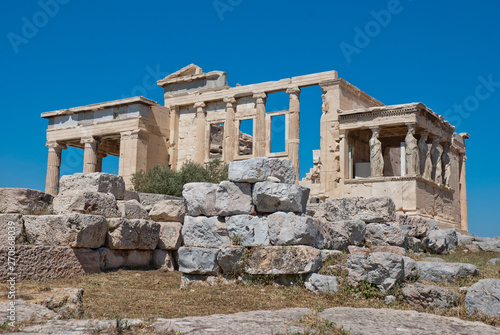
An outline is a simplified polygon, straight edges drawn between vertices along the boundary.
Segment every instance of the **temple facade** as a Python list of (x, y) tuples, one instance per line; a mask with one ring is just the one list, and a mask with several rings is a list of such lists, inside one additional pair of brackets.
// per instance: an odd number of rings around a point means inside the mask
[[(132, 189), (131, 178), (134, 173), (162, 163), (178, 170), (187, 159), (202, 164), (216, 158), (228, 162), (262, 156), (291, 159), (298, 177), (300, 132), (300, 88), (320, 85), (322, 92), (321, 141), (319, 150), (313, 150), (314, 165), (304, 179), (296, 182), (311, 189), (311, 194), (320, 197), (378, 196), (385, 195), (392, 197), (400, 213), (434, 218), (441, 227), (451, 227), (467, 231), (467, 206), (465, 168), (465, 141), (470, 135), (454, 133), (455, 128), (440, 116), (421, 103), (415, 103), (387, 106), (339, 77), (336, 70), (249, 85), (232, 87), (228, 86), (225, 73), (220, 71), (204, 72), (197, 66), (192, 64), (158, 81), (158, 85), (164, 89), (164, 106), (142, 96), (43, 113), (42, 117), (48, 119), (47, 145), (49, 152), (46, 185), (46, 193), (57, 194), (62, 150), (69, 146), (84, 149), (83, 172), (100, 172), (103, 157), (110, 155), (119, 156), (119, 173), (124, 179), (128, 188)], [(271, 124), (274, 117), (285, 118), (285, 148), (283, 152), (271, 152)], [(290, 98), (288, 110), (266, 112), (267, 94), (286, 92)], [(251, 134), (243, 132), (241, 125), (250, 122)]]

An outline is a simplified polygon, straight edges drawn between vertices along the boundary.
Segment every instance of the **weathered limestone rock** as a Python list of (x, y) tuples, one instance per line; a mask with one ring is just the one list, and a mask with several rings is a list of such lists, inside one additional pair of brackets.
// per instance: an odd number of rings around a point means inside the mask
[(407, 247), (408, 243), (408, 237), (405, 232), (398, 227), (383, 223), (373, 223), (367, 225), (366, 229), (365, 238), (366, 244), (373, 246), (382, 246), (389, 245), (401, 247)]
[[(25, 233), (22, 216), (21, 214), (0, 214), (0, 246), (8, 246), (9, 240), (9, 236), (12, 236), (11, 241), (13, 237), (16, 244), (21, 244), (25, 242)], [(13, 222), (15, 224), (9, 224), (9, 222)]]
[(468, 288), (465, 300), (465, 306), (467, 311), (471, 314), (483, 315), (495, 317), (500, 317), (500, 279), (483, 279)]
[(171, 251), (164, 250), (160, 249), (156, 249), (153, 251), (152, 262), (154, 267), (168, 271), (174, 271), (174, 258)]
[(229, 238), (233, 244), (249, 247), (258, 246), (266, 246), (270, 245), (269, 228), (267, 220), (267, 216), (258, 216), (244, 214), (240, 215), (237, 215), (226, 217), (226, 225)]
[(257, 212), (268, 213), (273, 213), (279, 211), (288, 211), (301, 213), (305, 212), (310, 190), (309, 189), (298, 185), (267, 182), (259, 182), (254, 185), (253, 194), (253, 202), (256, 207)]
[(402, 256), (391, 253), (381, 252), (376, 252), (365, 255), (359, 254), (349, 255), (347, 260), (348, 276), (349, 280), (356, 283), (363, 281), (377, 285), (378, 288), (383, 291), (387, 291), (393, 288), (397, 284), (403, 281), (404, 277), (404, 261)]
[(269, 228), (269, 238), (272, 245), (279, 245), (283, 246), (290, 245), (303, 245), (316, 246), (316, 242), (319, 236), (319, 231), (315, 224), (315, 219), (308, 216), (301, 216), (293, 213), (277, 212), (267, 216), (267, 221)]
[(148, 213), (143, 207), (137, 200), (118, 200), (117, 203), (118, 210), (121, 212), (121, 217), (129, 219), (149, 219)]
[(125, 190), (124, 197), (123, 201), (124, 199), (125, 201), (130, 200), (138, 200), (136, 201), (140, 202), (140, 200), (138, 192), (133, 191), (129, 190)]
[[(8, 308), (10, 308), (10, 301), (6, 300), (4, 301), (0, 301), (0, 319), (5, 320), (12, 321), (6, 317), (10, 316), (14, 317), (15, 312), (15, 320), (17, 324), (17, 322), (28, 321), (32, 322), (35, 321), (42, 321), (54, 319), (55, 320), (61, 318), (61, 316), (48, 308), (44, 306), (32, 303), (28, 301), (16, 301), (15, 307), (15, 311), (16, 312), (12, 311), (12, 316)], [(16, 332), (15, 334), (24, 334)]]
[(153, 261), (153, 251), (149, 250), (115, 250), (102, 247), (97, 250), (100, 258), (100, 266), (102, 271), (112, 270), (117, 269), (122, 267), (135, 268), (149, 268)]
[(344, 225), (341, 223), (332, 223), (327, 221), (323, 219), (314, 218), (314, 222), (319, 232), (318, 236), (315, 243), (315, 246), (320, 249), (346, 250), (349, 245), (350, 241), (349, 236), (345, 229)]
[(121, 217), (121, 214), (117, 207), (117, 203), (115, 197), (109, 193), (102, 193), (90, 191), (67, 191), (60, 194), (54, 198), (53, 207), (55, 213), (59, 214), (76, 213), (100, 215), (110, 218), (116, 218)]
[(239, 274), (244, 272), (245, 268), (245, 262), (248, 255), (246, 249), (241, 246), (222, 246), (217, 256), (217, 262), (221, 269), (223, 274)]
[(60, 193), (64, 193), (68, 191), (85, 191), (106, 193), (110, 193), (114, 195), (116, 199), (123, 200), (125, 196), (125, 182), (121, 176), (98, 172), (93, 173), (78, 173), (71, 175), (65, 175), (60, 178)]
[(495, 266), (500, 264), (500, 258), (493, 258), (489, 260), (488, 260), (486, 264), (486, 265), (491, 266)]
[(350, 197), (348, 198), (329, 198), (325, 200), (325, 211), (324, 216), (328, 221), (335, 222), (347, 220), (362, 220), (367, 223), (384, 222), (391, 222), (395, 220), (396, 209), (393, 200), (388, 197), (369, 197), (365, 198), (361, 197)]
[(488, 238), (490, 239), (485, 239), (480, 241), (476, 241), (472, 243), (483, 251), (496, 252), (500, 252), (500, 240), (495, 238)]
[(263, 157), (256, 157), (246, 160), (232, 162), (229, 164), (228, 175), (228, 179), (233, 182), (238, 182), (253, 183), (265, 181), (271, 174), (271, 170), (268, 159)]
[(447, 262), (443, 259), (438, 257), (425, 257), (421, 259), (421, 261), (434, 262), (446, 263)]
[(24, 294), (29, 296), (31, 304), (33, 303), (44, 306), (62, 316), (63, 318), (68, 319), (83, 316), (83, 301), (82, 299), (84, 290), (80, 288), (54, 288), (49, 291), (35, 292), (23, 292)]
[(479, 276), (479, 271), (477, 267), (471, 264), (463, 263), (449, 263), (433, 262), (419, 261), (418, 264), (419, 278), (423, 281), (439, 283), (444, 282), (451, 282), (463, 278), (471, 276)]
[(417, 279), (419, 275), (418, 268), (418, 262), (413, 259), (409, 257), (404, 256), (403, 258), (404, 266), (404, 276), (405, 280), (413, 280)]
[(357, 254), (362, 253), (366, 254), (372, 252), (387, 252), (397, 254), (401, 256), (406, 256), (406, 251), (404, 248), (393, 246), (374, 246), (369, 248), (363, 247), (354, 246), (350, 246), (349, 245), (348, 250), (350, 254)]
[(189, 183), (184, 185), (182, 194), (185, 199), (186, 203), (186, 214), (192, 216), (197, 216), (201, 215), (208, 216), (214, 216), (218, 214), (215, 208), (216, 198), (216, 192), (218, 185), (209, 183)]
[(201, 217), (186, 216), (184, 224), (182, 228), (182, 234), (184, 242), (184, 246), (189, 247), (214, 248), (218, 248), (223, 245), (230, 244), (230, 241), (226, 227), (226, 225), (221, 217), (211, 217), (199, 216)]
[(321, 250), (322, 259), (323, 263), (329, 258), (337, 258), (343, 255), (342, 251), (338, 250)]
[(418, 283), (413, 284), (410, 284), (403, 287), (402, 291), (406, 299), (411, 305), (434, 309), (444, 309), (453, 307), (457, 305), (461, 297), (454, 291), (436, 286), (430, 285), (425, 285)]
[(458, 238), (455, 229), (450, 228), (448, 229), (438, 230), (434, 230), (430, 231), (429, 235), (423, 240), (422, 247), (427, 251), (441, 254), (442, 253), (447, 253), (455, 249), (458, 245)]
[(0, 213), (11, 213), (34, 214), (46, 214), (53, 199), (52, 196), (43, 192), (35, 190), (22, 188), (0, 188)]
[(396, 223), (400, 226), (407, 226), (408, 228), (407, 230), (408, 236), (413, 237), (422, 238), (427, 236), (432, 229), (436, 224), (435, 220), (434, 220), (420, 216), (413, 216), (401, 214), (396, 214)]
[(340, 229), (346, 233), (349, 238), (349, 243), (352, 245), (357, 245), (361, 244), (364, 240), (367, 226), (364, 221), (360, 220), (349, 220), (343, 221), (335, 222), (335, 225), (340, 227)]
[(167, 250), (177, 250), (181, 245), (183, 240), (181, 232), (182, 228), (182, 224), (179, 222), (157, 222), (160, 226), (159, 234), (159, 238), (157, 248)]
[(475, 238), (473, 237), (475, 236), (462, 234), (458, 232), (457, 231), (457, 236), (459, 244), (461, 245), (465, 245), (472, 244)]
[(339, 291), (338, 285), (339, 283), (337, 277), (333, 276), (329, 276), (313, 273), (308, 276), (306, 280), (305, 285), (306, 289), (311, 290), (309, 291), (320, 293), (318, 292), (325, 293), (335, 293)]
[(421, 250), (422, 242), (420, 239), (413, 237), (409, 237), (408, 240), (408, 249), (416, 253), (417, 252), (418, 252)]
[(228, 181), (222, 181), (217, 188), (216, 193), (216, 198), (215, 209), (218, 215), (223, 216), (243, 214), (252, 214), (254, 211), (254, 206), (252, 202), (252, 184), (246, 183), (235, 183)]
[(321, 254), (320, 250), (314, 248), (309, 246), (271, 246), (267, 247), (259, 247), (254, 250), (248, 258), (246, 266), (246, 272), (250, 274), (273, 274), (277, 275), (288, 274), (298, 274), (309, 273), (318, 271), (322, 264)]
[(75, 214), (67, 214), (63, 215), (44, 215), (40, 216), (30, 215), (23, 216), (26, 233), (26, 239), (29, 244), (51, 246), (68, 246), (76, 248), (98, 248), (104, 245), (107, 231), (107, 223), (104, 217), (95, 215)]
[(171, 199), (157, 202), (152, 208), (149, 213), (149, 217), (153, 220), (159, 222), (170, 222), (175, 221), (180, 222), (184, 222), (184, 217), (186, 213), (185, 203), (184, 199)]
[(183, 200), (183, 198), (173, 196), (164, 194), (146, 193), (139, 193), (141, 192), (137, 193), (139, 200), (141, 204), (148, 212), (153, 208), (156, 203), (167, 200)]
[(291, 160), (287, 159), (271, 158), (267, 161), (270, 167), (270, 173), (269, 177), (277, 178), (280, 183), (294, 184), (296, 179), (295, 169)]
[(106, 247), (110, 249), (133, 249), (152, 250), (156, 248), (159, 238), (160, 225), (154, 221), (144, 220), (132, 220), (120, 218), (121, 219), (112, 219), (108, 220), (109, 226), (106, 238)]
[(179, 271), (184, 273), (193, 274), (201, 274), (214, 275), (218, 274), (219, 270), (217, 262), (217, 256), (219, 249), (210, 248), (188, 247), (181, 247), (178, 251), (178, 257)]
[[(47, 246), (17, 245), (15, 258), (16, 262), (16, 266), (17, 280), (41, 280), (79, 276), (88, 273), (95, 273), (100, 271), (96, 265), (98, 264), (98, 256), (97, 252), (87, 249), (80, 248), (74, 249), (70, 247), (53, 247)], [(8, 277), (8, 257), (0, 257), (0, 281), (5, 281)], [(8, 252), (7, 247), (0, 247), (0, 253), (7, 256)]]

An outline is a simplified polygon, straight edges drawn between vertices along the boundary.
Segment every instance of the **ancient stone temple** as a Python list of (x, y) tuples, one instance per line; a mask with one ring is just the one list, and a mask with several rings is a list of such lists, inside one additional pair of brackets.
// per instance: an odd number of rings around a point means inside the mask
[[(298, 176), (299, 158), (299, 146), (300, 96), (301, 88), (319, 85), (322, 90), (321, 143), (319, 149), (313, 151), (314, 166), (304, 179), (296, 182), (311, 189), (311, 194), (320, 198), (337, 197), (386, 195), (392, 197), (400, 213), (435, 218), (440, 226), (467, 230), (467, 206), (465, 168), (465, 141), (470, 135), (455, 133), (452, 125), (421, 103), (413, 103), (387, 106), (339, 77), (336, 70), (249, 85), (232, 87), (228, 86), (225, 73), (220, 71), (204, 72), (197, 66), (192, 64), (158, 81), (158, 85), (164, 89), (164, 106), (143, 97), (136, 97), (43, 113), (42, 117), (48, 119), (47, 144), (49, 151), (46, 186), (46, 193), (57, 194), (62, 150), (69, 146), (85, 149), (83, 172), (100, 172), (103, 157), (110, 155), (119, 156), (119, 173), (124, 179), (128, 188), (132, 188), (131, 175), (140, 170), (147, 170), (157, 164), (166, 164), (177, 170), (187, 159), (203, 164), (216, 157), (228, 162), (262, 156), (288, 158), (293, 162)], [(271, 152), (271, 119), (282, 115), (286, 119), (285, 152)], [(289, 110), (266, 112), (266, 100), (268, 94), (286, 92), (289, 96)], [(251, 135), (242, 131), (240, 125), (249, 120), (253, 123)]]

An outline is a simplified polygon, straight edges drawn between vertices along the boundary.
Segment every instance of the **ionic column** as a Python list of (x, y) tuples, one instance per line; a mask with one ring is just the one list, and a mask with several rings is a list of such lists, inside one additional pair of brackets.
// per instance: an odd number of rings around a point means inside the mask
[(256, 101), (256, 114), (255, 123), (254, 130), (255, 128), (254, 139), (254, 150), (253, 154), (257, 157), (266, 157), (266, 106), (265, 106), (267, 95), (264, 93), (257, 93), (252, 96)]
[(382, 177), (384, 169), (384, 162), (382, 150), (382, 145), (379, 139), (380, 128), (376, 127), (372, 127), (372, 136), (369, 142), (370, 148), (370, 157), (371, 177)]
[(97, 147), (98, 141), (93, 137), (86, 137), (81, 139), (81, 143), (85, 145), (84, 150), (84, 160), (83, 173), (92, 173), (97, 171), (97, 165), (98, 161), (97, 154)]
[(194, 160), (195, 162), (203, 165), (205, 161), (205, 157), (207, 149), (206, 148), (206, 123), (205, 110), (206, 104), (203, 102), (197, 102), (194, 106), (196, 110), (196, 138), (197, 140)]
[(169, 106), (170, 112), (170, 122), (169, 145), (169, 164), (171, 165), (172, 169), (177, 170), (177, 166), (178, 156), (177, 152), (178, 148), (179, 120), (179, 106)]
[(295, 168), (296, 182), (299, 178), (299, 149), (300, 119), (300, 94), (301, 90), (297, 87), (289, 88), (285, 91), (289, 96), (290, 100), (289, 105), (289, 122), (288, 129), (287, 150), (289, 159), (291, 160)]
[(420, 159), (418, 143), (415, 137), (416, 128), (416, 124), (407, 124), (408, 130), (407, 134), (405, 138), (406, 150), (406, 158), (405, 156), (406, 164), (406, 173), (411, 176), (419, 175), (420, 165)]
[(127, 189), (133, 188), (132, 179), (133, 174), (141, 170), (147, 171), (148, 165), (148, 148), (149, 138), (147, 132), (140, 130), (129, 131), (121, 132), (120, 145), (119, 170), (119, 175), (123, 177)]
[(460, 198), (460, 202), (461, 224), (461, 229), (468, 231), (468, 216), (467, 203), (466, 180), (466, 165), (465, 163), (467, 158), (465, 154), (461, 154), (459, 158), (460, 170), (459, 184)]
[(235, 130), (235, 124), (234, 120), (235, 116), (235, 109), (236, 99), (233, 97), (227, 97), (222, 100), (226, 103), (226, 119), (224, 125), (224, 140), (223, 149), (224, 161), (227, 163), (234, 161), (234, 153), (236, 148), (239, 143), (239, 139), (237, 138), (237, 134)]
[(106, 153), (98, 152), (97, 157), (96, 173), (97, 172), (102, 172), (102, 168), (103, 158), (106, 157), (107, 157), (107, 155)]
[(59, 184), (60, 171), (61, 161), (61, 156), (62, 150), (68, 147), (55, 141), (53, 142), (47, 142), (46, 145), (48, 148), (48, 155), (47, 170), (46, 181), (45, 192), (54, 196), (58, 194)]

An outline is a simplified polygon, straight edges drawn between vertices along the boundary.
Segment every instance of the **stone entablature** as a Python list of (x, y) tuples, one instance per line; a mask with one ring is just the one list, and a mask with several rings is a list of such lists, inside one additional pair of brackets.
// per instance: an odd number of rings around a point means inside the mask
[[(442, 225), (459, 224), (460, 229), (467, 230), (467, 208), (465, 170), (465, 142), (469, 134), (456, 134), (452, 125), (421, 103), (415, 103), (387, 106), (338, 76), (336, 70), (248, 85), (231, 87), (227, 83), (227, 74), (221, 71), (204, 72), (200, 67), (191, 64), (157, 82), (164, 90), (164, 107), (146, 98), (136, 97), (45, 113), (41, 116), (48, 119), (47, 142), (49, 157), (47, 176), (47, 192), (57, 194), (61, 151), (68, 146), (85, 149), (84, 172), (100, 171), (102, 160), (106, 155), (120, 156), (119, 174), (123, 177), (128, 188), (132, 187), (131, 178), (134, 171), (147, 170), (156, 164), (167, 164), (178, 170), (187, 159), (203, 164), (215, 158), (228, 162), (258, 157), (290, 158), (298, 175), (299, 160), (301, 87), (320, 86), (322, 90), (321, 139), (320, 148), (314, 152), (314, 167), (299, 184), (309, 187), (312, 195), (322, 198), (373, 195), (387, 195), (393, 197), (400, 213), (417, 214), (434, 218)], [(272, 119), (279, 116), (285, 120), (285, 148), (283, 152), (271, 152)], [(289, 97), (289, 109), (271, 112), (265, 109), (269, 95), (278, 92), (286, 92)]]

